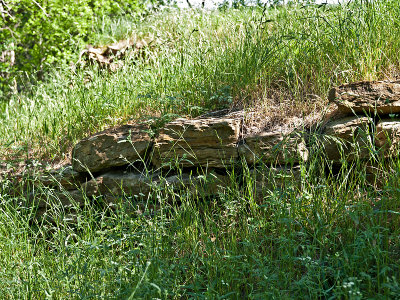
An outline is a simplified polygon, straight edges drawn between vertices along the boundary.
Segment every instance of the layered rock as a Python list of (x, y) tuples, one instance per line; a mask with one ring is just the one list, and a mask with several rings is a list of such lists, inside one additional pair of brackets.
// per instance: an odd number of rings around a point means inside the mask
[(60, 218), (62, 216), (73, 214), (75, 214), (77, 208), (83, 207), (87, 198), (84, 193), (80, 190), (74, 190), (59, 192), (61, 191), (48, 191), (44, 194), (40, 195), (36, 194), (31, 194), (30, 200), (31, 204), (35, 203), (37, 207), (36, 217), (43, 217), (50, 209), (55, 207), (58, 208), (54, 212), (49, 220), (54, 221), (54, 217)]
[(56, 192), (49, 194), (49, 197), (45, 200), (41, 199), (39, 203), (39, 208), (43, 208), (56, 202), (62, 204), (63, 207), (72, 207), (74, 206), (81, 207), (84, 205), (86, 196), (81, 190), (69, 190), (71, 191)]
[(147, 197), (153, 191), (158, 191), (168, 189), (173, 191), (180, 190), (187, 190), (194, 194), (198, 194), (204, 196), (208, 196), (217, 193), (218, 189), (226, 185), (229, 181), (229, 177), (225, 175), (221, 175), (211, 172), (206, 175), (194, 175), (186, 173), (164, 177), (159, 173), (145, 175), (140, 173), (112, 171), (104, 174), (85, 183), (82, 188), (86, 195), (91, 196), (95, 196), (118, 197), (128, 195), (138, 198), (143, 197)]
[(400, 118), (395, 118), (391, 119), (385, 119), (379, 120), (376, 126), (375, 144), (381, 156), (388, 157), (399, 157), (400, 151)]
[(248, 164), (253, 164), (261, 162), (271, 164), (284, 165), (297, 163), (308, 158), (308, 150), (303, 138), (299, 135), (290, 135), (279, 132), (268, 132), (264, 133), (252, 135), (245, 137), (242, 144), (240, 145), (238, 150), (240, 155), (245, 159)]
[(382, 188), (385, 182), (387, 182), (387, 181), (390, 176), (390, 168), (385, 164), (387, 163), (383, 163), (383, 165), (374, 165), (368, 164), (365, 169), (365, 179), (367, 183), (375, 188)]
[(333, 88), (329, 93), (329, 100), (337, 104), (340, 112), (348, 115), (369, 113), (367, 114), (385, 114), (400, 113), (400, 81), (391, 82), (387, 81), (359, 81), (361, 82), (350, 83)]
[(367, 117), (360, 117), (355, 116), (351, 117), (347, 117), (343, 119), (336, 120), (326, 125), (322, 142), (326, 157), (330, 160), (339, 161), (342, 157), (349, 161), (355, 159), (356, 157), (365, 158), (369, 156), (371, 148), (373, 145), (371, 139), (371, 132), (370, 128), (373, 123), (372, 119)]
[[(178, 119), (165, 125), (153, 141), (148, 134), (149, 128), (143, 125), (127, 125), (98, 133), (79, 142), (73, 150), (73, 169), (69, 168), (52, 172), (41, 179), (43, 184), (49, 186), (54, 193), (48, 193), (44, 190), (43, 198), (47, 199), (39, 202), (39, 210), (45, 209), (56, 200), (66, 207), (82, 206), (85, 202), (100, 196), (107, 201), (129, 198), (139, 200), (160, 193), (167, 199), (187, 193), (200, 197), (214, 196), (231, 182), (227, 170), (243, 158), (252, 169), (239, 183), (252, 191), (257, 199), (262, 199), (269, 190), (289, 187), (300, 189), (303, 180), (299, 163), (307, 160), (310, 154), (303, 134), (299, 131), (289, 134), (282, 132), (264, 132), (254, 131), (244, 128), (245, 113), (241, 111), (231, 114), (227, 111), (219, 111), (194, 119)], [(371, 163), (365, 174), (368, 182), (375, 187), (379, 187), (387, 174), (376, 166), (377, 155), (397, 157), (399, 153), (400, 135), (400, 119), (389, 119), (389, 114), (400, 113), (400, 82), (375, 81), (371, 82), (363, 81), (340, 86), (330, 91), (329, 100), (337, 104), (338, 108), (321, 124), (309, 128), (325, 127), (317, 142), (321, 144), (328, 160), (333, 161), (336, 169), (343, 159), (350, 161), (360, 158)], [(124, 167), (133, 163), (140, 160), (148, 173), (133, 172)], [(176, 171), (175, 166), (183, 167), (181, 175), (165, 175)], [(317, 144), (308, 140), (308, 147), (312, 147)]]
[(103, 131), (80, 141), (73, 150), (73, 169), (78, 172), (96, 172), (114, 167), (120, 166), (135, 162), (144, 160), (152, 143), (151, 139), (148, 133), (149, 128), (144, 125), (126, 125)]
[(45, 186), (54, 187), (63, 190), (73, 190), (79, 188), (82, 183), (86, 180), (86, 176), (83, 174), (73, 170), (72, 166), (68, 166), (62, 167), (51, 171), (45, 174), (38, 179), (40, 183)]
[(82, 189), (86, 195), (91, 196), (110, 195), (115, 196), (119, 196), (125, 194), (135, 195), (146, 194), (146, 195), (150, 192), (151, 188), (152, 177), (144, 175), (140, 173), (127, 172), (119, 171), (111, 171), (103, 174), (95, 178), (94, 178), (82, 185)]
[(207, 167), (224, 168), (230, 165), (232, 161), (238, 157), (237, 146), (239, 139), (241, 120), (237, 119), (221, 118), (207, 118), (205, 119), (197, 119), (193, 120), (183, 119), (179, 119), (168, 124), (161, 130), (159, 135), (155, 142), (154, 151), (152, 161), (156, 167), (168, 167), (177, 164), (183, 167), (203, 166)]

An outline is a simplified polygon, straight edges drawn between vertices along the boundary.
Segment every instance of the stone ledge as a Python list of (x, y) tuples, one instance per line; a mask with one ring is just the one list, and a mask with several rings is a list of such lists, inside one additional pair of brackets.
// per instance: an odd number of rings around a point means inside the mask
[(152, 161), (157, 168), (164, 167), (168, 167), (170, 163), (174, 164), (175, 162), (182, 167), (206, 166), (216, 168), (224, 168), (230, 165), (232, 160), (236, 160), (238, 156), (237, 147), (239, 140), (241, 121), (240, 119), (210, 118), (193, 120), (183, 119), (179, 119), (168, 124), (161, 130), (159, 135), (156, 139), (154, 149)]
[(78, 172), (97, 172), (111, 168), (125, 165), (137, 161), (143, 161), (148, 153), (152, 145), (152, 141), (148, 133), (150, 128), (146, 125), (126, 125), (103, 131), (82, 140), (74, 147), (72, 157), (73, 169)]

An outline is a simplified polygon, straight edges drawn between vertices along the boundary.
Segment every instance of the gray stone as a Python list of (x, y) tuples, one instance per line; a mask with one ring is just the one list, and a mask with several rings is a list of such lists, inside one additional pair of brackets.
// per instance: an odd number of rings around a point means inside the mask
[(64, 192), (56, 191), (49, 192), (34, 195), (34, 194), (31, 195), (32, 201), (37, 203), (38, 208), (48, 208), (54, 205), (60, 205), (65, 208), (66, 207), (78, 206), (79, 207), (84, 205), (85, 201), (85, 195), (79, 190), (72, 190), (70, 191), (62, 191)]
[(29, 198), (28, 205), (31, 208), (33, 204), (37, 209), (35, 213), (35, 218), (48, 221), (52, 223), (65, 222), (71, 222), (76, 223), (70, 216), (76, 216), (77, 209), (78, 209), (84, 206), (86, 197), (81, 191), (77, 190), (69, 191), (64, 191), (62, 192), (55, 190), (51, 191), (48, 191), (44, 193), (31, 193)]
[(41, 176), (39, 178), (39, 182), (45, 186), (55, 187), (61, 190), (63, 189), (68, 190), (73, 190), (79, 188), (81, 184), (85, 181), (86, 177), (81, 173), (74, 171), (71, 166), (65, 166), (60, 168), (49, 171), (51, 172), (46, 172)]
[(391, 156), (399, 157), (400, 151), (400, 119), (384, 119), (378, 122), (376, 126), (376, 132), (375, 143), (378, 148), (382, 154), (386, 157)]
[(99, 176), (89, 181), (82, 185), (82, 189), (84, 193), (88, 196), (98, 196), (103, 195), (116, 196), (120, 196), (124, 194), (135, 195), (145, 194), (147, 195), (150, 191), (153, 180), (157, 180), (158, 176), (147, 176), (143, 174), (124, 171), (110, 171)]
[(269, 191), (277, 189), (281, 189), (290, 187), (298, 189), (301, 187), (302, 180), (301, 173), (301, 167), (297, 166), (289, 167), (290, 166), (282, 167), (265, 167), (252, 169), (248, 175), (245, 179), (247, 179), (247, 184), (250, 184), (250, 188), (252, 188), (252, 192), (257, 200), (261, 201), (265, 195), (267, 195)]
[(205, 175), (192, 175), (187, 173), (164, 177), (158, 173), (145, 175), (140, 173), (119, 171), (111, 171), (89, 181), (82, 186), (82, 190), (89, 196), (101, 196), (114, 197), (125, 196), (147, 197), (153, 191), (159, 191), (169, 189), (172, 191), (182, 190), (186, 190), (194, 194), (201, 196), (208, 196), (216, 193), (222, 187), (226, 185), (229, 181), (229, 177), (225, 175), (221, 175), (211, 172)]

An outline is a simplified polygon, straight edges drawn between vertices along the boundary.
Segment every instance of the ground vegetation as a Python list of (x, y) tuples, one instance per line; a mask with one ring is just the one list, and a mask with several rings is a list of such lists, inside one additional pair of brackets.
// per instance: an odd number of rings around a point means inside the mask
[[(33, 171), (58, 162), (68, 161), (71, 148), (81, 138), (110, 126), (152, 119), (153, 131), (178, 116), (194, 117), (221, 108), (256, 110), (275, 127), (291, 117), (301, 118), (327, 109), (328, 90), (342, 83), (363, 80), (396, 79), (399, 75), (400, 62), (398, 52), (400, 45), (399, 26), (400, 2), (392, 0), (378, 1), (353, 1), (340, 5), (322, 5), (295, 3), (285, 6), (225, 8), (213, 11), (164, 9), (147, 16), (139, 22), (129, 14), (100, 19), (96, 27), (84, 27), (92, 33), (82, 41), (99, 46), (134, 37), (151, 40), (154, 46), (142, 48), (140, 55), (124, 56), (122, 66), (113, 71), (96, 64), (77, 64), (77, 60), (61, 61), (27, 89), (15, 90), (6, 101), (0, 102), (0, 156), (3, 172), (0, 184), (0, 262), (0, 294), (11, 299), (75, 298), (150, 299), (210, 298), (231, 299), (334, 299), (395, 298), (400, 294), (399, 187), (400, 164), (398, 158), (375, 162), (384, 179), (378, 188), (367, 183), (365, 162), (356, 159), (350, 164), (343, 157), (341, 169), (334, 170), (322, 153), (313, 153), (312, 159), (300, 165), (301, 185), (289, 178), (284, 186), (276, 185), (271, 173), (271, 186), (260, 199), (254, 192), (254, 178), (245, 163), (227, 169), (230, 179), (224, 191), (203, 199), (189, 193), (177, 193), (165, 187), (156, 187), (144, 201), (127, 196), (110, 206), (100, 197), (90, 200), (70, 219), (64, 217), (65, 206), (56, 205), (48, 212), (49, 218), (36, 218), (36, 207), (29, 204), (32, 191), (54, 203), (59, 202), (52, 189), (31, 184), (37, 174)], [(10, 169), (30, 169), (29, 175), (16, 179)], [(17, 196), (15, 191), (24, 188), (26, 197)], [(49, 12), (40, 9), (36, 11), (44, 19)], [(267, 174), (270, 166), (260, 165), (261, 170)], [(314, 143), (319, 144), (316, 133)], [(75, 54), (78, 59), (81, 48)]]

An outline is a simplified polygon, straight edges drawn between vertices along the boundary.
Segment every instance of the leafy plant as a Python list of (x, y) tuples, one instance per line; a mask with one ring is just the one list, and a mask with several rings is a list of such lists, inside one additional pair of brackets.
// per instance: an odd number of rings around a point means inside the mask
[(78, 50), (88, 43), (99, 25), (98, 19), (119, 15), (130, 14), (138, 14), (144, 10), (146, 3), (135, 0), (122, 1), (118, 0), (84, 0), (72, 1), (52, 0), (48, 1), (42, 0), (8, 0), (0, 2), (0, 9), (2, 16), (0, 20), (0, 38), (2, 42), (0, 46), (0, 53), (12, 52), (16, 60), (12, 62), (0, 58), (0, 71), (3, 75), (0, 87), (3, 93), (9, 89), (10, 78), (21, 72), (29, 74), (36, 73), (39, 79), (43, 77), (44, 71), (56, 61), (69, 60), (76, 56)]

